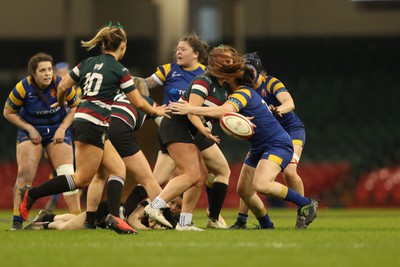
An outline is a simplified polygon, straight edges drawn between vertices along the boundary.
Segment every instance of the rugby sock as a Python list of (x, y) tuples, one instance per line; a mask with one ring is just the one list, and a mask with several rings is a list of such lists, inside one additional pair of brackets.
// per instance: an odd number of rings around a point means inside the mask
[(125, 215), (130, 215), (141, 201), (147, 197), (147, 193), (143, 186), (139, 185), (137, 185), (131, 192), (123, 205), (125, 209)]
[(212, 190), (212, 201), (209, 205), (210, 216), (209, 217), (213, 219), (218, 220), (225, 198), (227, 192), (228, 186), (227, 184), (218, 182), (214, 182), (214, 184)]
[(49, 226), (50, 222), (46, 222), (43, 224), (43, 228), (46, 230), (49, 230)]
[(265, 229), (266, 228), (270, 228), (272, 227), (272, 223), (268, 214), (267, 212), (266, 215), (260, 218), (257, 218), (258, 221), (261, 228)]
[(89, 225), (95, 225), (96, 216), (96, 212), (94, 211), (86, 211), (86, 220), (84, 221), (88, 222)]
[(238, 213), (237, 221), (244, 225), (245, 224), (247, 223), (248, 218), (248, 214)]
[(34, 200), (35, 200), (42, 197), (65, 192), (71, 191), (76, 189), (76, 186), (74, 181), (72, 175), (59, 175), (61, 176), (54, 177), (54, 178), (43, 183), (37, 187), (35, 187), (31, 188), (28, 192), (29, 197), (30, 197)]
[(13, 222), (16, 221), (24, 222), (22, 221), (24, 221), (21, 216), (13, 215)]
[(189, 225), (193, 224), (192, 223), (193, 214), (191, 213), (181, 213), (180, 215), (179, 224), (182, 226)]
[(280, 195), (283, 199), (291, 202), (295, 204), (300, 207), (302, 207), (307, 205), (310, 203), (310, 199), (307, 198), (299, 194), (295, 191), (285, 186), (282, 186), (282, 190)]
[(57, 214), (47, 214), (43, 216), (42, 221), (44, 222), (48, 221), (49, 222), (53, 222), (56, 215)]
[(158, 197), (157, 197), (150, 203), (152, 204), (150, 204), (152, 208), (159, 209), (163, 208), (167, 206), (167, 203), (162, 198)]
[(213, 200), (212, 201), (212, 197), (213, 187), (212, 189), (213, 184), (208, 184), (210, 183), (206, 182), (206, 186), (205, 187), (207, 196), (208, 206), (208, 210), (210, 210), (210, 206)]
[(109, 213), (116, 217), (119, 217), (119, 210), (121, 203), (122, 192), (124, 184), (124, 180), (120, 177), (116, 176), (110, 176), (108, 180), (107, 187), (107, 197), (108, 203)]

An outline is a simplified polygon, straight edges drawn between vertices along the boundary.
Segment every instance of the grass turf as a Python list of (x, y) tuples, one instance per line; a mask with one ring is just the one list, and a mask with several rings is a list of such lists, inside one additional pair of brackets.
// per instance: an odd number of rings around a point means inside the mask
[[(13, 266), (133, 266), (221, 266), (355, 266), (400, 266), (400, 210), (392, 209), (340, 210), (320, 209), (316, 220), (304, 231), (294, 231), (295, 209), (272, 209), (269, 213), (276, 227), (274, 230), (207, 230), (203, 232), (185, 232), (156, 230), (142, 231), (137, 235), (119, 235), (110, 230), (36, 231), (9, 231), (11, 224), (11, 212), (0, 211), (0, 265), (4, 267)], [(205, 211), (198, 211), (194, 217), (195, 225), (202, 227), (206, 224)], [(223, 214), (229, 226), (234, 223), (236, 215), (236, 210), (223, 210)], [(249, 226), (257, 221), (250, 215)], [(35, 216), (36, 212), (32, 210), (31, 217)]]

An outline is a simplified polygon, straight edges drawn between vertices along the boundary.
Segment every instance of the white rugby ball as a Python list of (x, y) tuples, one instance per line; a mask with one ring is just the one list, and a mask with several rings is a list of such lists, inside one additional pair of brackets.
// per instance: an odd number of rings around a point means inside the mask
[(238, 113), (230, 112), (228, 112), (223, 115), (220, 119), (220, 124), (223, 131), (228, 135), (236, 138), (242, 140), (246, 140), (252, 137), (254, 133), (254, 130), (252, 125), (250, 121), (244, 116)]

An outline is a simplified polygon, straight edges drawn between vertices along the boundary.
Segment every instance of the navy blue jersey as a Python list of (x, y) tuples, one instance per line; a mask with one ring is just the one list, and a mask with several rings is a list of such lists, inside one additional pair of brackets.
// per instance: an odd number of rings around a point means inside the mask
[(251, 147), (255, 149), (262, 148), (266, 145), (292, 146), (292, 142), (290, 137), (286, 131), (283, 128), (269, 109), (267, 104), (255, 90), (245, 86), (241, 86), (233, 93), (228, 98), (227, 103), (232, 104), (237, 112), (247, 117), (255, 117), (250, 121), (257, 126), (254, 129), (254, 135), (249, 140)]
[(163, 103), (168, 105), (170, 101), (173, 102), (177, 102), (186, 90), (191, 81), (198, 75), (203, 73), (206, 67), (200, 63), (193, 68), (184, 68), (179, 65), (175, 63), (169, 63), (159, 66), (158, 66), (157, 70), (152, 76), (160, 85), (164, 86), (164, 94)]
[[(269, 105), (278, 106), (282, 104), (279, 101), (276, 96), (281, 92), (285, 92), (287, 90), (282, 82), (273, 76), (267, 75), (266, 76), (262, 75), (262, 82), (260, 86), (255, 90), (265, 101)], [(282, 117), (278, 116), (277, 119), (284, 129), (288, 132), (295, 128), (300, 127), (304, 128), (304, 124), (295, 113), (296, 112), (292, 111), (282, 115)]]
[(6, 101), (5, 107), (10, 110), (17, 112), (22, 119), (34, 126), (58, 127), (64, 119), (68, 113), (70, 108), (77, 106), (79, 102), (79, 98), (74, 88), (73, 87), (67, 90), (66, 99), (68, 107), (64, 108), (59, 107), (51, 108), (51, 105), (58, 102), (57, 97), (56, 87), (61, 81), (61, 76), (54, 75), (51, 84), (45, 89), (40, 89), (42, 97), (36, 93), (36, 91), (32, 84), (32, 77), (29, 76), (22, 80), (14, 87)]

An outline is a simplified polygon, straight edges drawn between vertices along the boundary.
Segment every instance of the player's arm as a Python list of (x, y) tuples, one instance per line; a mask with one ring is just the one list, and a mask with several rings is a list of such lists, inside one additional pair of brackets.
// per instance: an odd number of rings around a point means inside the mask
[(185, 102), (181, 101), (183, 102), (171, 102), (169, 106), (174, 114), (193, 114), (201, 116), (217, 118), (221, 117), (223, 115), (228, 112), (237, 112), (234, 106), (231, 104), (227, 102), (220, 106), (208, 107), (194, 106), (189, 103)]
[(165, 113), (169, 110), (167, 106), (163, 105), (164, 106), (155, 107), (151, 106), (140, 94), (138, 90), (133, 90), (128, 93), (126, 93), (126, 95), (129, 100), (132, 104), (134, 106), (144, 112), (148, 114), (153, 114), (159, 116), (165, 116), (170, 117)]
[(5, 107), (3, 113), (4, 117), (9, 121), (15, 125), (20, 129), (22, 129), (28, 132), (32, 142), (35, 144), (39, 144), (40, 143), (42, 139), (40, 134), (39, 133), (35, 128), (35, 127), (21, 118), (18, 113)]
[[(68, 89), (72, 87), (75, 83), (75, 81), (71, 78), (70, 74), (68, 74), (64, 76), (58, 86), (57, 91), (58, 106), (63, 107), (64, 107), (66, 102), (65, 100)], [(52, 105), (52, 109), (53, 108), (56, 106)]]
[(74, 118), (75, 110), (76, 112), (76, 107), (73, 107), (63, 120), (62, 122), (57, 129), (53, 137), (53, 143), (61, 143), (64, 141), (65, 133), (65, 132), (72, 123)]
[(20, 106), (13, 106), (12, 101), (9, 99), (12, 98), (11, 93), (10, 94), (10, 95), (6, 102), (3, 112), (3, 116), (9, 121), (20, 129), (27, 131), (30, 137), (32, 142), (35, 144), (39, 144), (42, 140), (41, 136), (34, 126), (29, 123), (23, 119), (22, 119), (18, 113), (18, 108), (19, 110)]
[(141, 87), (142, 86), (144, 90), (145, 91), (149, 92), (149, 91), (162, 85), (163, 84), (158, 83), (154, 77), (152, 76), (150, 76), (146, 78), (137, 77), (133, 77), (133, 79), (137, 79)]
[(276, 95), (277, 98), (281, 104), (282, 105), (276, 106), (278, 107), (270, 106), (271, 110), (274, 114), (278, 116), (283, 116), (281, 115), (291, 112), (293, 109), (294, 111), (295, 105), (293, 99), (288, 91), (283, 91)]
[(148, 229), (146, 226), (141, 223), (141, 218), (145, 216), (144, 209), (145, 208), (141, 205), (139, 205), (129, 216), (127, 219), (127, 223), (131, 226), (137, 229)]

